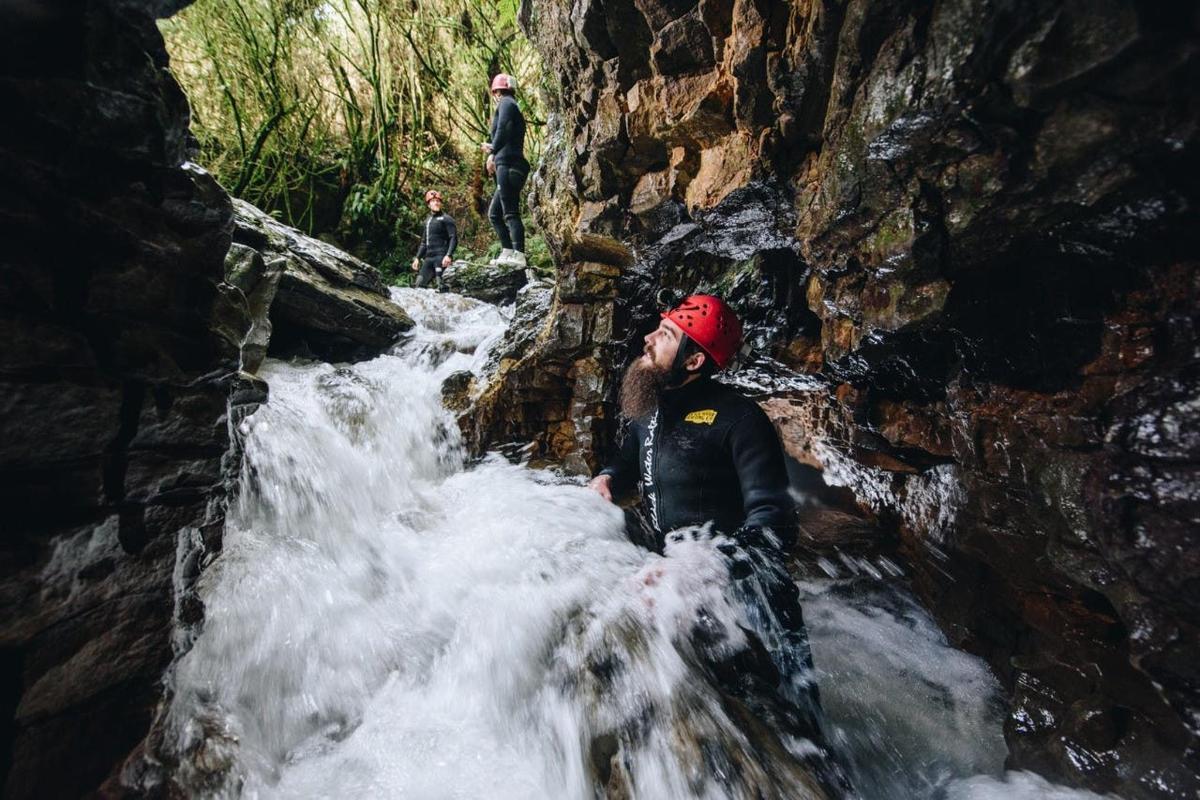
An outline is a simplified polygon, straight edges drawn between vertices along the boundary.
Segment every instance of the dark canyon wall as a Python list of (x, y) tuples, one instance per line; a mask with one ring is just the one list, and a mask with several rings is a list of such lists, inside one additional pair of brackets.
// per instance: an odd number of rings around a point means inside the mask
[(1192, 795), (1197, 789), (1200, 576), (1200, 388), (1196, 203), (1197, 15), (1184, 4), (962, 0), (933, 4), (908, 1), (532, 0), (522, 19), (546, 60), (556, 107), (545, 161), (533, 184), (531, 199), (561, 266), (550, 309), (508, 355), (481, 401), (474, 434), (479, 441), (533, 440), (541, 452), (586, 472), (612, 446), (614, 376), (653, 320), (656, 289), (713, 289), (733, 299), (750, 321), (762, 398), (795, 458), (822, 470), (828, 483), (849, 487), (862, 511), (899, 530), (914, 579), (954, 640), (987, 657), (1011, 693), (1010, 764), (1130, 798)]
[(74, 797), (99, 787), (146, 735), (163, 693), (162, 675), (201, 609), (188, 592), (199, 553), (219, 539), (223, 518), (223, 458), (229, 449), (227, 409), (232, 389), (235, 404), (262, 399), (259, 389), (238, 382), (239, 346), (248, 324), (244, 298), (221, 280), (232, 228), (229, 199), (203, 171), (183, 168), (188, 104), (171, 76), (154, 17), (172, 10), (164, 2), (17, 2), (0, 4), (0, 282), (0, 414), (0, 505), (3, 509), (0, 573), (4, 618), (0, 628), (0, 763), (5, 797)]
[(74, 797), (100, 789), (104, 795), (178, 795), (172, 780), (175, 759), (187, 758), (160, 723), (172, 660), (185, 651), (204, 620), (195, 580), (220, 548), (226, 507), (240, 470), (237, 423), (266, 399), (267, 386), (254, 375), (266, 354), (343, 360), (372, 357), (389, 348), (413, 322), (389, 297), (376, 269), (230, 198), (203, 170), (186, 162), (189, 105), (172, 76), (156, 21), (188, 3), (147, 0), (97, 0), (81, 3), (14, 0), (0, 5), (0, 305), (0, 414), (0, 498), (4, 507), (0, 580), (5, 616), (0, 628), (0, 779), (5, 797)]

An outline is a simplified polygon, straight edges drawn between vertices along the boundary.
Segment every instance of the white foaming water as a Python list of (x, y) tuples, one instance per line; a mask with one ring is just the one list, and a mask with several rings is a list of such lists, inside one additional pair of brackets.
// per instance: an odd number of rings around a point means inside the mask
[[(608, 789), (643, 798), (756, 796), (799, 798), (824, 796), (798, 764), (819, 753), (811, 742), (784, 737), (782, 748), (765, 748), (727, 715), (729, 707), (700, 670), (688, 638), (700, 619), (728, 634), (717, 650), (736, 652), (747, 620), (726, 600), (727, 565), (711, 541), (680, 540), (662, 558), (628, 542), (619, 510), (582, 486), (493, 457), (465, 468), (457, 427), (440, 402), (441, 383), (453, 372), (479, 369), (506, 322), (494, 306), (417, 289), (393, 291), (419, 326), (394, 353), (351, 367), (271, 361), (263, 369), (272, 397), (247, 423), (242, 495), (229, 517), (223, 551), (200, 579), (206, 612), (203, 632), (176, 668), (169, 728), (181, 760), (175, 777), (192, 796), (311, 798), (591, 798)], [(870, 797), (930, 797), (934, 787), (962, 800), (996, 797), (1031, 780), (1018, 774), (1002, 784), (994, 683), (978, 662), (947, 647), (925, 617), (881, 600), (850, 600), (816, 583), (807, 587), (818, 672), (835, 736)], [(882, 752), (901, 775), (893, 781), (859, 767)], [(611, 757), (619, 739), (623, 763), (618, 769)], [(714, 748), (729, 759), (714, 765)]]
[(947, 800), (1105, 800), (1120, 800), (1113, 794), (1100, 795), (1089, 791), (1072, 789), (1052, 784), (1034, 773), (1019, 771), (1010, 771), (1001, 780), (988, 775), (956, 780), (950, 783), (945, 796)]
[(1007, 751), (1003, 736), (1004, 710), (999, 683), (982, 660), (951, 647), (931, 616), (894, 576), (881, 580), (862, 577), (836, 580), (804, 580), (799, 583), (828, 733), (853, 778), (855, 790), (866, 800), (1095, 800), (1120, 798), (1055, 785), (1032, 773), (1003, 770)]
[(247, 423), (241, 499), (229, 516), (223, 552), (200, 579), (207, 612), (203, 632), (177, 667), (170, 722), (182, 760), (177, 777), (192, 794), (261, 797), (565, 798), (594, 796), (590, 749), (596, 737), (647, 723), (649, 734), (626, 743), (631, 789), (637, 796), (718, 795), (690, 763), (672, 727), (685, 717), (737, 738), (714, 692), (689, 687), (685, 713), (676, 708), (681, 685), (693, 673), (685, 640), (700, 610), (728, 631), (743, 622), (725, 601), (725, 562), (710, 542), (682, 541), (663, 559), (627, 541), (621, 511), (584, 487), (492, 457), (464, 471), (457, 427), (440, 403), (441, 382), (455, 370), (476, 368), (505, 323), (494, 307), (453, 296), (402, 290), (395, 294), (419, 325), (397, 352), (351, 367), (270, 361), (263, 369), (272, 397)]
[[(411, 334), (402, 357), (417, 361), (419, 366), (437, 368), (434, 378), (441, 380), (454, 370), (471, 370), (477, 372), (483, 367), (489, 351), (502, 337), (512, 313), (489, 304), (452, 294), (442, 294), (424, 290), (391, 288), (392, 299), (406, 310), (417, 325)], [(443, 359), (448, 359), (443, 369)]]
[(930, 797), (954, 778), (978, 774), (1001, 775), (1007, 752), (1002, 733), (1003, 715), (998, 682), (980, 660), (950, 647), (930, 616), (910, 596), (896, 586), (865, 580), (801, 582), (803, 602), (823, 702), (833, 737), (852, 768), (857, 789), (868, 798)]

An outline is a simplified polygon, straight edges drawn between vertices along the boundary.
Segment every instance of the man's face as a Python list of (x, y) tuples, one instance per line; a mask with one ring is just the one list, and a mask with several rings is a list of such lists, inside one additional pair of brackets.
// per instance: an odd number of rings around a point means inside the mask
[(669, 319), (663, 318), (658, 327), (644, 338), (644, 353), (640, 360), (664, 372), (669, 371), (673, 365), (684, 334), (681, 328)]
[(442, 207), (442, 203), (441, 199), (435, 197), (428, 200), (428, 206), (431, 211), (435, 213), (439, 212)]

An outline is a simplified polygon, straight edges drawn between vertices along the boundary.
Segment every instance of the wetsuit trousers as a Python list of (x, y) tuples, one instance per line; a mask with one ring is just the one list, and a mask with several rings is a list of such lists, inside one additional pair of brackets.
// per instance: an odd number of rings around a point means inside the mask
[(425, 288), (435, 281), (440, 288), (443, 267), (441, 262), (445, 254), (437, 254), (432, 256), (427, 256), (423, 259), (417, 276), (416, 283), (417, 288)]
[(819, 726), (819, 699), (813, 677), (813, 663), (797, 587), (788, 573), (782, 554), (775, 548), (743, 543), (736, 546), (722, 548), (730, 561), (730, 599), (743, 609), (754, 630), (761, 638), (781, 678), (781, 694), (800, 708), (805, 716)]
[[(817, 689), (813, 676), (813, 662), (798, 590), (785, 565), (785, 558), (778, 548), (763, 540), (760, 533), (745, 531), (734, 535), (734, 540), (719, 546), (718, 550), (727, 558), (730, 579), (727, 598), (732, 605), (741, 609), (754, 634), (759, 638), (777, 673), (778, 683), (776, 691), (792, 705), (808, 727), (819, 731), (821, 713)], [(635, 532), (629, 527), (631, 521), (627, 515), (627, 531), (636, 543), (646, 535), (641, 531)], [(685, 531), (667, 533), (667, 539), (696, 535)], [(659, 553), (662, 547), (653, 547)]]
[[(827, 747), (819, 695), (815, 681), (812, 657), (797, 588), (786, 568), (784, 556), (774, 547), (743, 542), (736, 545), (719, 547), (729, 560), (730, 582), (726, 592), (729, 602), (741, 609), (750, 628), (744, 632), (748, 638), (757, 638), (760, 649), (756, 659), (754, 643), (735, 658), (731, 668), (714, 670), (726, 690), (753, 709), (767, 697), (775, 697), (783, 702), (770, 706), (777, 726), (794, 737)], [(830, 798), (853, 796), (842, 765), (834, 759), (823, 757), (808, 764)]]
[[(725, 600), (737, 611), (745, 646), (730, 648), (731, 632), (702, 608), (690, 636), (694, 647), (722, 690), (745, 705), (752, 713), (793, 739), (809, 741), (824, 749), (828, 748), (813, 663), (797, 587), (786, 569), (785, 557), (773, 544), (749, 537), (718, 545), (718, 550), (726, 557), (729, 576)], [(835, 759), (815, 756), (806, 760), (812, 773), (826, 791), (824, 798), (852, 797), (843, 768)], [(671, 532), (666, 538), (691, 535), (685, 532)]]
[(490, 203), (488, 213), (489, 219), (503, 248), (525, 252), (524, 229), (520, 216), (520, 194), (527, 177), (527, 169), (497, 165), (496, 174), (496, 188)]

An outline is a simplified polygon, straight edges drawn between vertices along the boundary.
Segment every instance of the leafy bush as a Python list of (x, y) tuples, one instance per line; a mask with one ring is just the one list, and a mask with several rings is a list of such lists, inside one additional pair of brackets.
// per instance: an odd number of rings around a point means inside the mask
[(544, 238), (539, 234), (531, 234), (526, 237), (526, 264), (540, 274), (547, 276), (553, 275), (554, 269), (553, 260)]

